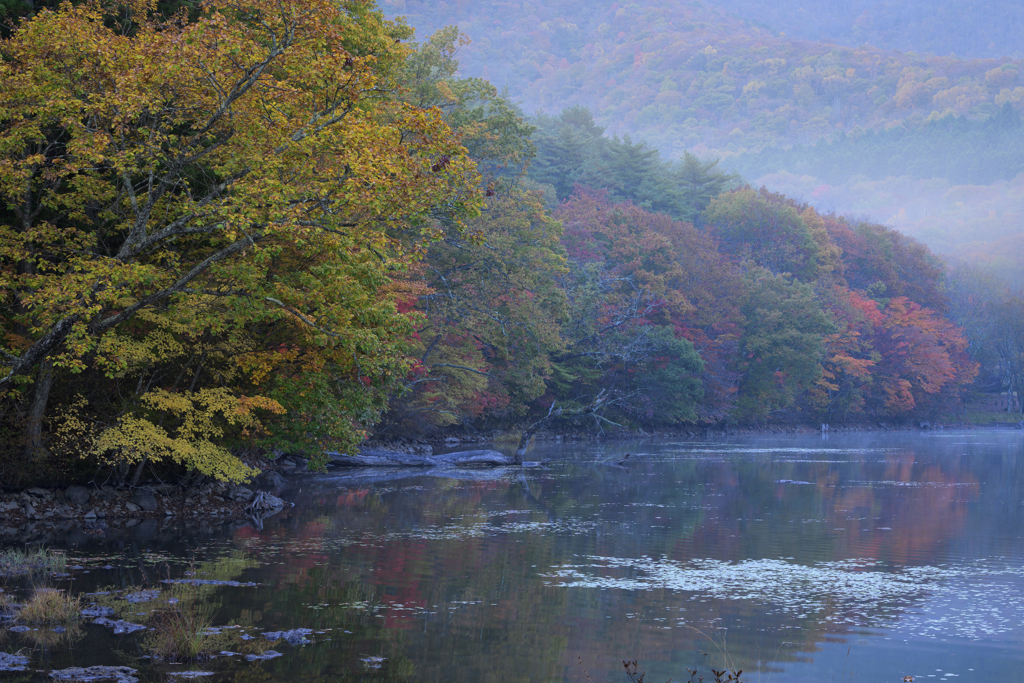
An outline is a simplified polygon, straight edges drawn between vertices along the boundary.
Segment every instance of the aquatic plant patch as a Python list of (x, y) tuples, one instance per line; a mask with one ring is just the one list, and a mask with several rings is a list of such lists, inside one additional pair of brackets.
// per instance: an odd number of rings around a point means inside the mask
[[(643, 591), (662, 589), (693, 594), (691, 600), (742, 600), (766, 605), (768, 614), (776, 613), (800, 619), (811, 618), (836, 625), (892, 628), (899, 632), (928, 637), (988, 638), (1020, 632), (1024, 623), (1024, 568), (998, 561), (974, 563), (955, 567), (941, 566), (888, 567), (870, 558), (803, 565), (782, 559), (764, 559), (735, 562), (707, 559), (684, 562), (647, 557), (629, 558), (590, 556), (584, 564), (562, 565), (543, 575), (548, 585), (565, 588), (589, 588)], [(681, 626), (693, 621), (693, 617), (681, 615), (675, 621)]]

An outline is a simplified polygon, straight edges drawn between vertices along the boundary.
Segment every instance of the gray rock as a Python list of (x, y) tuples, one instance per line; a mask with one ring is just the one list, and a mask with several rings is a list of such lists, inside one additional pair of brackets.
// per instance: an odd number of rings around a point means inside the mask
[(214, 675), (214, 672), (200, 671), (193, 670), (191, 671), (168, 672), (168, 675), (174, 677), (187, 679), (196, 678)]
[(93, 520), (97, 519), (97, 513), (93, 510), (89, 510), (83, 517), (87, 520)]
[(190, 578), (188, 579), (175, 579), (177, 580), (166, 579), (161, 581), (162, 583), (171, 584), (202, 585), (229, 586), (236, 587), (257, 587), (259, 584), (252, 582), (240, 582), (232, 580), (211, 580)]
[(88, 503), (90, 496), (90, 492), (86, 487), (74, 485), (67, 488), (65, 494), (66, 499), (71, 503), (75, 505), (83, 506)]
[(133, 512), (137, 512), (141, 510), (139, 506), (134, 503), (129, 502), (125, 504), (125, 506), (129, 511)]
[(145, 626), (121, 620), (112, 620), (105, 617), (99, 617), (91, 623), (112, 628), (115, 635), (126, 634), (141, 630), (145, 630)]
[(36, 487), (27, 489), (27, 493), (37, 497), (45, 500), (52, 498), (52, 493), (44, 489)]
[(263, 486), (273, 489), (281, 488), (285, 483), (284, 477), (279, 473), (275, 471), (267, 471), (262, 473), (258, 479), (258, 482)]
[(106, 606), (92, 606), (81, 609), (81, 615), (84, 617), (107, 617), (114, 616), (115, 612), (113, 608)]
[(106, 680), (114, 680), (118, 683), (135, 683), (139, 680), (133, 676), (137, 670), (124, 666), (91, 666), (86, 668), (76, 667), (51, 671), (49, 675), (52, 679), (60, 681), (67, 681), (86, 682)]
[(304, 636), (313, 633), (312, 629), (299, 628), (287, 631), (269, 632), (263, 633), (264, 637), (270, 640), (276, 640), (283, 639), (291, 645), (299, 645), (312, 642)]
[(160, 594), (160, 590), (151, 589), (149, 590), (142, 590), (124, 595), (124, 599), (130, 603), (136, 604), (137, 603), (149, 602), (157, 599)]
[(246, 655), (246, 660), (251, 662), (252, 661), (267, 660), (282, 656), (282, 654), (273, 650), (268, 650), (258, 655), (254, 654), (250, 654)]
[(236, 501), (246, 501), (251, 500), (254, 494), (252, 490), (243, 486), (237, 486), (230, 493), (231, 497)]
[(30, 660), (26, 657), (15, 655), (0, 651), (0, 672), (25, 671)]
[(145, 489), (136, 489), (133, 493), (133, 502), (146, 511), (155, 511), (158, 507), (158, 503), (152, 491)]
[(31, 518), (35, 517), (37, 513), (34, 507), (29, 503), (25, 503), (24, 508), (24, 512), (27, 517)]

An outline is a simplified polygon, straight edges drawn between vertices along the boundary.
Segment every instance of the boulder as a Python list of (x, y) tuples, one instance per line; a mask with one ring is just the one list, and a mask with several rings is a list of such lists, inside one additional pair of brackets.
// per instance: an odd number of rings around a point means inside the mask
[(278, 472), (272, 470), (268, 470), (263, 472), (255, 479), (253, 483), (257, 488), (264, 489), (278, 489), (285, 485), (285, 478)]
[(158, 507), (158, 503), (152, 491), (148, 489), (141, 489), (135, 489), (132, 497), (134, 503), (144, 510), (149, 511), (155, 511)]
[(89, 502), (90, 496), (90, 492), (86, 487), (74, 485), (67, 488), (65, 495), (66, 499), (71, 503), (78, 506), (84, 506)]

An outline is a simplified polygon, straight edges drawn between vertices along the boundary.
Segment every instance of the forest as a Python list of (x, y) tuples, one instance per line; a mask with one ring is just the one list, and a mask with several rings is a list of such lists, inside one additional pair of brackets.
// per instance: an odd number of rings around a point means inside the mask
[(406, 17), (422, 36), (453, 23), (470, 39), (459, 51), (463, 76), (486, 77), (530, 115), (554, 116), (566, 108), (585, 106), (609, 133), (648, 142), (669, 159), (689, 154), (720, 160), (723, 168), (740, 173), (748, 182), (811, 204), (819, 211), (866, 217), (919, 239), (944, 256), (970, 256), (1015, 279), (1024, 263), (1015, 230), (1024, 216), (1024, 178), (1018, 168), (1021, 135), (1006, 112), (1024, 113), (1024, 82), (1019, 78), (1021, 7), (1012, 2), (828, 0), (811, 5), (793, 0), (716, 0), (571, 3), (542, 2), (382, 0), (387, 15)]
[[(322, 465), (325, 450), (351, 451), (367, 440), (518, 429), (559, 406), (567, 417), (558, 428), (591, 430), (682, 430), (725, 425), (907, 424), (961, 416), (977, 393), (1005, 394), (1016, 412), (1015, 392), (1024, 389), (1024, 300), (1004, 282), (979, 269), (947, 265), (920, 242), (878, 223), (819, 212), (808, 203), (750, 185), (709, 158), (688, 152), (673, 161), (645, 142), (610, 134), (580, 105), (528, 118), (490, 82), (458, 71), (463, 36), (452, 26), (416, 43), (412, 29), (368, 1), (223, 0), (173, 7), (133, 0), (125, 4), (67, 4), (26, 15), (0, 44), (0, 217), (2, 471), (61, 480), (105, 468), (124, 481), (137, 480), (145, 466), (182, 467), (236, 482), (253, 474), (240, 456), (277, 451), (301, 454)], [(1008, 89), (1017, 73), (984, 65), (961, 75)]]

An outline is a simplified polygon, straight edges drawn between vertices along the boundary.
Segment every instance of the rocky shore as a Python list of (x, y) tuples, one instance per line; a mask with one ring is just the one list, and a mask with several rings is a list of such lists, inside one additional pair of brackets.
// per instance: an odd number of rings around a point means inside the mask
[(282, 458), (266, 469), (248, 485), (236, 485), (200, 477), (182, 484), (158, 483), (129, 488), (117, 488), (108, 484), (74, 485), (62, 488), (33, 487), (21, 491), (0, 493), (0, 539), (30, 540), (51, 538), (74, 529), (96, 537), (110, 532), (127, 531), (141, 525), (146, 529), (155, 529), (170, 523), (209, 526), (236, 520), (261, 519), (291, 504), (276, 495), (285, 484), (285, 474), (306, 471), (304, 461)]

